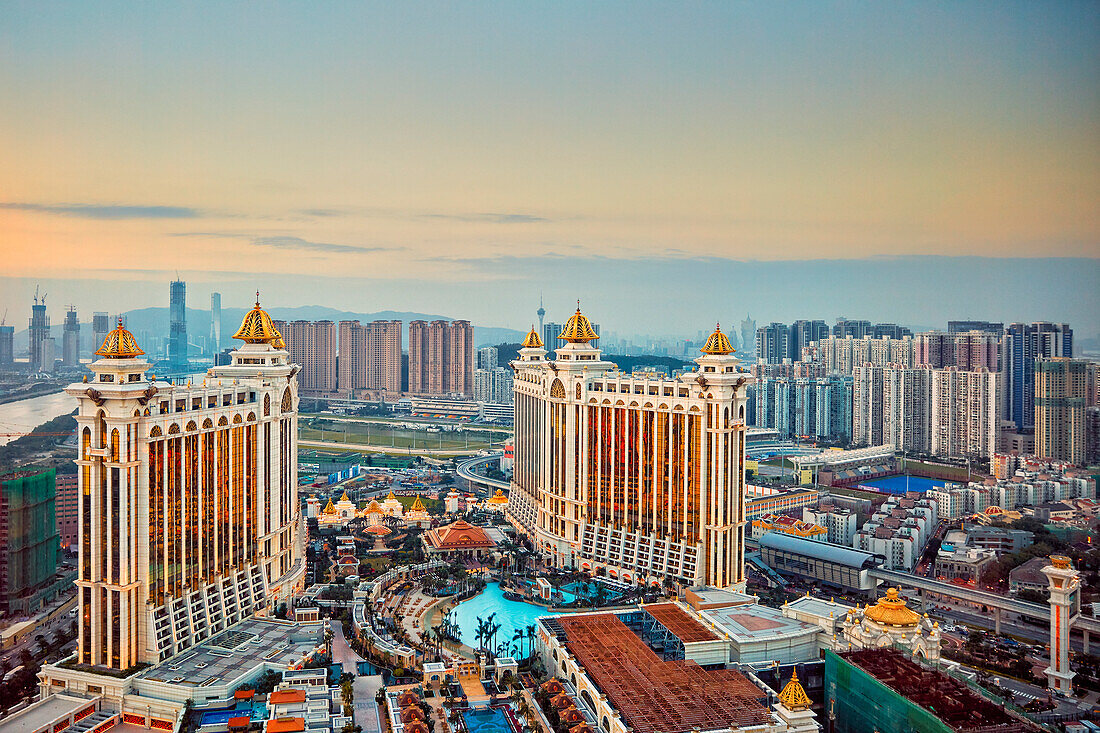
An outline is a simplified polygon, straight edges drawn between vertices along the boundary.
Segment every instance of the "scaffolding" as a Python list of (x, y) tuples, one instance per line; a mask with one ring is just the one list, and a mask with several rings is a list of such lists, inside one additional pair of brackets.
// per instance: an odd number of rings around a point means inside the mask
[(57, 530), (55, 513), (56, 485), (54, 468), (44, 471), (26, 471), (0, 476), (0, 610), (9, 611), (15, 600), (32, 594), (56, 573), (60, 538)]
[(614, 614), (597, 614), (555, 619), (566, 637), (566, 646), (577, 662), (630, 728), (639, 733), (687, 733), (693, 729), (712, 730), (764, 724), (771, 720), (764, 692), (736, 670), (707, 670), (692, 661), (665, 661), (660, 658)]
[(938, 671), (924, 668), (896, 649), (884, 648), (847, 652), (839, 655), (827, 650), (825, 659), (826, 711), (835, 721), (835, 733), (870, 733), (887, 730), (910, 731), (921, 733), (1019, 733), (1039, 730), (1036, 726), (977, 695), (964, 684)]

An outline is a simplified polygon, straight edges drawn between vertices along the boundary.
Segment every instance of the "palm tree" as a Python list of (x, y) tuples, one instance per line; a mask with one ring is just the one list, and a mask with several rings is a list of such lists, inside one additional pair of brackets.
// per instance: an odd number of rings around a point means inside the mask
[(537, 631), (536, 624), (529, 624), (525, 630), (528, 641), (528, 659), (533, 656), (533, 644)]
[(512, 641), (514, 642), (518, 641), (520, 645), (518, 650), (522, 656), (522, 647), (523, 641), (526, 637), (525, 629), (521, 628), (516, 628), (513, 634)]

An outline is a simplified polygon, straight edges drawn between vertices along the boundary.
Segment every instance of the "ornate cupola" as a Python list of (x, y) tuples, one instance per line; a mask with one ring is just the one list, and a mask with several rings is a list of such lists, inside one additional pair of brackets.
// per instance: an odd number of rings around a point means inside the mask
[(108, 333), (102, 345), (95, 353), (98, 356), (111, 359), (134, 358), (144, 355), (144, 351), (138, 346), (132, 333), (123, 326), (123, 320), (119, 316), (117, 327)]
[(817, 733), (820, 729), (811, 708), (812, 702), (799, 681), (795, 670), (790, 679), (778, 696), (779, 703), (776, 707), (776, 712), (782, 721), (787, 724), (787, 730), (793, 733)]
[(230, 365), (215, 366), (207, 372), (209, 377), (251, 378), (261, 376), (284, 378), (293, 377), (299, 370), (298, 365), (289, 363), (289, 357), (283, 336), (275, 326), (270, 316), (260, 305), (259, 292), (257, 291), (254, 307), (246, 313), (234, 337), (246, 342), (232, 352)]
[(519, 361), (524, 362), (540, 362), (545, 361), (545, 357), (547, 352), (540, 336), (532, 325), (531, 329), (524, 340), (519, 351)]
[(238, 331), (234, 334), (234, 338), (239, 339), (251, 344), (260, 343), (270, 344), (276, 339), (282, 342), (282, 336), (275, 328), (269, 315), (261, 308), (259, 300), (259, 293), (257, 290), (255, 305), (253, 309), (247, 312)]
[(697, 375), (707, 380), (714, 381), (716, 377), (721, 382), (728, 376), (737, 379), (747, 376), (740, 371), (739, 360), (734, 354), (734, 350), (728, 337), (721, 331), (720, 324), (716, 324), (715, 328), (701, 349), (702, 355), (694, 360), (698, 366)]
[(564, 345), (556, 349), (554, 364), (559, 371), (605, 371), (614, 367), (612, 363), (602, 361), (601, 351), (591, 343), (599, 338), (589, 319), (581, 312), (579, 300), (576, 311), (566, 322), (559, 336)]
[(559, 338), (569, 343), (579, 343), (586, 344), (591, 341), (596, 340), (600, 337), (594, 330), (588, 318), (581, 313), (578, 300), (577, 308), (575, 312), (567, 321), (564, 326)]
[(99, 384), (122, 384), (143, 383), (149, 366), (148, 362), (141, 358), (145, 353), (138, 345), (132, 333), (123, 326), (122, 318), (120, 316), (116, 328), (107, 334), (102, 345), (95, 353), (100, 358), (91, 364), (91, 370), (95, 373), (94, 381)]

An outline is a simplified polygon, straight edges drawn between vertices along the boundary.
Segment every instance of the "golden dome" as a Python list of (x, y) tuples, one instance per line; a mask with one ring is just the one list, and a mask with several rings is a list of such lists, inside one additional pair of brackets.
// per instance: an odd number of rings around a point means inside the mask
[(123, 327), (122, 318), (119, 317), (117, 328), (108, 333), (102, 345), (94, 354), (107, 358), (134, 358), (144, 354), (143, 350), (136, 344), (133, 334)]
[(1053, 566), (1057, 569), (1070, 569), (1071, 558), (1063, 555), (1051, 555), (1050, 560)]
[(417, 512), (425, 512), (426, 510), (425, 506), (422, 501), (420, 496), (418, 494), (412, 506), (410, 511)]
[(488, 503), (499, 504), (507, 503), (508, 499), (503, 493), (502, 489), (497, 489), (495, 494), (487, 500)]
[(386, 499), (387, 503), (389, 501), (396, 501), (396, 499), (395, 494), (393, 490), (391, 490), (388, 495)]
[(336, 510), (332, 501), (331, 498), (328, 501), (328, 502), (322, 511), (322, 514), (335, 514)]
[(275, 328), (275, 336), (270, 342), (273, 348), (280, 350), (287, 350), (286, 344), (284, 339), (281, 333)]
[(366, 511), (367, 514), (383, 513), (383, 510), (377, 501), (377, 500), (372, 499), (367, 508)]
[(541, 349), (545, 347), (539, 335), (533, 327), (530, 330), (522, 344), (522, 348), (532, 348)]
[(900, 597), (897, 588), (887, 588), (886, 595), (878, 600), (877, 604), (866, 609), (864, 614), (865, 618), (880, 623), (893, 626), (915, 626), (920, 622), (921, 618), (919, 614), (907, 608), (905, 600)]
[(701, 351), (706, 354), (717, 355), (727, 355), (731, 354), (735, 351), (732, 346), (728, 338), (720, 329), (720, 325), (716, 323), (716, 327), (713, 333), (709, 337)]
[(798, 681), (797, 672), (795, 671), (790, 679), (778, 696), (780, 701), (789, 709), (793, 711), (802, 710), (810, 708), (812, 703), (804, 689)]
[(581, 313), (578, 300), (578, 306), (576, 312), (567, 320), (559, 337), (561, 339), (571, 343), (585, 343), (599, 338), (592, 327), (590, 321)]
[(259, 298), (259, 292), (257, 292), (255, 307), (246, 314), (238, 331), (234, 334), (234, 338), (240, 339), (248, 343), (271, 343), (277, 338), (281, 341), (282, 337), (275, 328), (269, 315), (260, 307)]

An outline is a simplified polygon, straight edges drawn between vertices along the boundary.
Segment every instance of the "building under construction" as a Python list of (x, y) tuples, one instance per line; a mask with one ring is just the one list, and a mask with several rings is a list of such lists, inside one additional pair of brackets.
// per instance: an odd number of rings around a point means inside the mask
[(962, 682), (940, 672), (921, 666), (896, 649), (885, 648), (846, 652), (839, 655), (827, 650), (825, 662), (825, 705), (834, 733), (874, 733), (880, 731), (912, 731), (916, 733), (1018, 733), (1038, 731), (1038, 727), (1021, 717), (1017, 717), (973, 691)]
[[(574, 691), (579, 706), (591, 712), (600, 731), (630, 730), (639, 733), (687, 733), (691, 731), (770, 730), (777, 722), (767, 705), (767, 694), (738, 671), (725, 669), (721, 663), (709, 668), (683, 656), (684, 648), (712, 644), (725, 650), (722, 639), (672, 604), (658, 604), (634, 613), (649, 616), (643, 621), (627, 617), (627, 621), (639, 627), (634, 629), (615, 613), (597, 613), (543, 618), (541, 622), (556, 669)], [(673, 655), (659, 645), (660, 654), (643, 638), (652, 636), (653, 629), (661, 629), (659, 636), (679, 644)]]
[(59, 539), (55, 518), (55, 470), (18, 471), (0, 477), (0, 612), (9, 615), (32, 612), (57, 593), (60, 578), (56, 577)]

